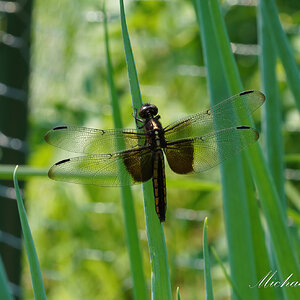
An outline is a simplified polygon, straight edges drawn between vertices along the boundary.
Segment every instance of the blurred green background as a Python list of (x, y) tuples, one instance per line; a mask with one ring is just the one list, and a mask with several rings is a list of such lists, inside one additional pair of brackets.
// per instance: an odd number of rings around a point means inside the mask
[[(27, 139), (29, 150), (28, 161), (29, 166), (47, 168), (59, 160), (73, 155), (48, 146), (42, 137), (52, 127), (65, 124), (105, 129), (114, 127), (108, 89), (101, 1), (73, 1), (63, 0), (42, 1), (36, 0), (33, 7), (29, 113), (28, 117), (29, 127)], [(45, 176), (27, 179), (25, 192), (26, 206), (33, 235), (41, 266), (48, 299), (132, 299), (132, 284), (123, 228), (119, 188), (102, 188), (55, 182)], [(158, 106), (163, 126), (184, 115), (198, 112), (209, 107), (209, 103), (202, 52), (195, 12), (190, 1), (125, 1), (127, 22), (144, 102), (151, 102)], [(208, 237), (227, 267), (227, 251), (222, 212), (222, 201), (218, 167), (192, 178), (173, 174), (167, 166), (168, 212), (164, 226), (169, 260), (171, 282), (173, 293), (178, 285), (183, 299), (204, 299), (202, 240), (203, 218), (208, 215)], [(238, 0), (222, 1), (223, 11), (232, 46), (245, 89), (261, 90), (258, 65), (258, 55), (256, 15), (256, 1)], [(299, 163), (289, 155), (299, 152), (300, 136), (299, 131), (300, 119), (287, 83), (283, 68), (278, 60), (277, 75), (282, 100), (284, 145), (286, 156), (287, 198), (290, 206), (297, 210), (299, 219), (300, 180)], [(111, 55), (122, 112), (125, 127), (134, 128), (134, 124), (119, 16), (119, 1), (107, 1), (107, 8)], [(300, 63), (300, 1), (277, 1), (281, 21), (293, 48), (296, 59)], [(136, 185), (133, 189), (146, 278), (150, 286), (150, 266), (146, 237), (141, 187)], [(212, 258), (211, 265), (215, 299), (230, 299), (230, 288), (218, 264)], [(25, 300), (33, 298), (29, 268), (24, 254), (22, 276), (22, 286)], [(260, 130), (261, 113), (255, 113), (256, 127)], [(265, 142), (262, 135), (259, 142)]]

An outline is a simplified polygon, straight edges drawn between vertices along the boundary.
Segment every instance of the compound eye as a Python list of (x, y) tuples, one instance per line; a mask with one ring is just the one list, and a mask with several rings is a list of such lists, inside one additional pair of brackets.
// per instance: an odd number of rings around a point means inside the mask
[(150, 118), (148, 117), (155, 116), (158, 112), (158, 110), (156, 106), (152, 104), (147, 104), (149, 103), (145, 104), (141, 107), (139, 111), (139, 115), (140, 117), (145, 119), (146, 118)]
[(151, 112), (153, 115), (157, 115), (158, 111), (158, 109), (155, 105), (151, 105)]
[(140, 108), (139, 112), (139, 116), (142, 118), (146, 118), (148, 109), (148, 107), (144, 105)]

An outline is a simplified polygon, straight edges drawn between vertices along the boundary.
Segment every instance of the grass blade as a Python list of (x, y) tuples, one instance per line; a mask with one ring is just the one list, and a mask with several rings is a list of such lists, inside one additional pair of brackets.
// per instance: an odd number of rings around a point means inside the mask
[(280, 23), (280, 22), (275, 2), (272, 0), (261, 0), (262, 9), (263, 11), (269, 26), (271, 35), (276, 45), (280, 59), (283, 65), (287, 76), (287, 80), (294, 96), (295, 102), (298, 109), (300, 112), (300, 77), (298, 65), (293, 55), (293, 53), (285, 33)]
[(204, 221), (203, 234), (203, 246), (204, 266), (205, 282), (206, 298), (207, 300), (211, 300), (215, 298), (213, 296), (212, 281), (210, 271), (210, 264), (209, 253), (207, 237), (207, 216)]
[(221, 268), (223, 272), (225, 277), (231, 286), (233, 290), (234, 290), (237, 297), (237, 299), (242, 300), (240, 293), (237, 287), (231, 278), (216, 251), (214, 248), (215, 247), (212, 247), (210, 248), (213, 255)]
[[(31, 177), (47, 177), (48, 171), (48, 169), (44, 168), (36, 168), (23, 165), (18, 167), (18, 178), (21, 180), (27, 179)], [(4, 165), (0, 165), (0, 179), (10, 180), (15, 168), (15, 165), (8, 165), (2, 164)]]
[[(161, 225), (155, 211), (152, 185), (150, 181), (143, 184), (143, 190), (145, 214), (146, 230), (148, 239), (151, 267), (152, 270), (151, 275), (151, 296), (153, 300), (159, 300), (163, 299), (166, 300), (171, 299), (171, 288), (166, 247), (162, 223)], [(123, 0), (120, 0), (120, 8), (122, 32), (129, 80), (131, 94), (133, 106), (133, 108), (137, 110), (141, 107), (142, 103), (141, 95), (133, 55), (127, 28)]]
[[(235, 284), (241, 287), (241, 292), (244, 298), (249, 300), (256, 299), (257, 295), (257, 291), (248, 289), (248, 283), (256, 280), (256, 274), (255, 267), (252, 262), (254, 257), (251, 233), (249, 228), (250, 221), (247, 207), (248, 203), (247, 197), (251, 193), (247, 193), (246, 182), (245, 176), (243, 172), (241, 158), (238, 157), (230, 162), (226, 162), (220, 166), (222, 178), (224, 209), (224, 214), (229, 251), (229, 258), (232, 274), (232, 278), (235, 282)], [(218, 50), (219, 46), (216, 40), (215, 33), (213, 29), (212, 18), (207, 1), (196, 0), (196, 6), (202, 41), (205, 63), (207, 69), (208, 83), (212, 104), (216, 104), (218, 100), (229, 96), (229, 89), (226, 82), (220, 54)], [(234, 293), (234, 299), (237, 297)], [(254, 195), (252, 189), (252, 197)], [(243, 271), (247, 268), (247, 272)]]
[(31, 274), (33, 289), (34, 294), (35, 298), (40, 300), (46, 299), (46, 295), (44, 287), (40, 268), (37, 255), (33, 241), (25, 210), (21, 196), (18, 184), (17, 177), (17, 170), (18, 166), (16, 167), (13, 174), (13, 179), (16, 193), (17, 203), (20, 219), (24, 240), (26, 250)]
[(260, 0), (258, 8), (258, 27), (259, 31), (258, 34), (261, 46), (260, 65), (262, 84), (263, 89), (267, 99), (263, 109), (264, 113), (262, 121), (263, 123), (263, 131), (265, 138), (265, 142), (264, 149), (267, 155), (267, 161), (280, 198), (283, 205), (283, 209), (286, 209), (284, 186), (284, 163), (283, 144), (281, 131), (282, 127), (281, 116), (281, 110), (278, 85), (276, 79), (276, 72), (275, 68), (276, 64), (276, 54), (274, 51), (275, 46), (271, 38), (271, 33), (267, 25), (267, 17), (264, 12), (262, 2)]
[(126, 21), (124, 6), (123, 0), (120, 0), (120, 7), (121, 23), (123, 40), (124, 46), (125, 56), (128, 74), (129, 79), (129, 83), (132, 101), (132, 102), (134, 109), (138, 110), (142, 105), (142, 99), (139, 84), (136, 68), (132, 49), (128, 31)]
[[(271, 38), (271, 33), (267, 25), (267, 21), (262, 8), (262, 1), (259, 1), (257, 17), (259, 42), (261, 49), (259, 58), (261, 75), (261, 84), (267, 100), (263, 108), (263, 113), (262, 124), (263, 134), (265, 137), (263, 146), (267, 162), (277, 190), (283, 210), (286, 211), (286, 204), (284, 186), (284, 160), (283, 145), (281, 129), (281, 112), (279, 92), (276, 77), (276, 57), (275, 46)], [(277, 298), (283, 298), (283, 294), (281, 290), (260, 289), (260, 293), (264, 299), (272, 299), (276, 296), (271, 294), (277, 292)], [(263, 263), (261, 260), (261, 256), (257, 256), (257, 269), (260, 274), (267, 274), (268, 270), (262, 270)], [(273, 268), (268, 269), (277, 269), (274, 259), (274, 253), (269, 245), (271, 257), (271, 261)], [(257, 235), (253, 236), (260, 245), (266, 236)], [(254, 224), (257, 226), (262, 226), (259, 224)]]
[[(250, 233), (252, 241), (252, 245), (254, 254), (253, 265), (255, 265), (256, 277), (256, 281), (267, 274), (271, 268), (271, 263), (268, 254), (265, 242), (265, 236), (261, 222), (256, 200), (253, 194), (252, 185), (252, 180), (248, 171), (246, 156), (243, 152), (243, 162), (244, 176), (246, 184), (247, 195), (247, 209), (249, 213), (249, 227), (246, 233), (250, 228)], [(231, 49), (225, 23), (221, 13), (221, 9), (217, 0), (212, 0), (210, 1), (213, 20), (213, 25), (215, 29), (221, 57), (222, 57), (222, 61), (225, 71), (226, 82), (231, 93), (236, 93), (244, 89), (243, 88), (237, 67)], [(271, 289), (259, 289), (258, 291), (260, 299), (274, 299), (275, 295), (275, 291)], [(237, 278), (232, 273), (232, 277)], [(248, 281), (248, 287), (251, 282)], [(248, 123), (252, 123), (250, 119)]]
[[(138, 235), (138, 231), (136, 221), (132, 192), (130, 187), (121, 187), (121, 196), (124, 215), (125, 232), (128, 250), (133, 281), (133, 290), (135, 299), (147, 299), (147, 288), (144, 274), (142, 257)], [(113, 70), (110, 56), (109, 45), (109, 41), (106, 12), (104, 7), (103, 11), (104, 15), (104, 24), (105, 42), (108, 78), (108, 83), (110, 90), (111, 103), (113, 110), (113, 116), (115, 128), (123, 128), (118, 98), (113, 76)]]
[(1, 256), (0, 259), (0, 299), (7, 300), (12, 300), (13, 298), (11, 294), (10, 287), (9, 289), (9, 284), (7, 278), (4, 267)]
[(182, 299), (180, 297), (179, 287), (177, 287), (176, 294), (176, 299), (178, 300)]
[[(280, 279), (283, 280), (289, 276), (292, 271), (297, 279), (300, 277), (299, 265), (297, 263), (296, 256), (293, 249), (286, 222), (285, 214), (283, 211), (277, 191), (270, 173), (265, 161), (258, 143), (257, 143), (249, 150), (247, 154), (248, 163), (251, 168), (251, 172), (259, 192), (262, 207), (268, 226), (270, 233), (272, 244), (276, 258)], [(240, 81), (238, 73), (230, 78), (228, 68), (234, 68), (235, 63), (232, 55), (231, 54), (232, 59), (229, 61), (225, 60), (225, 53), (231, 52), (230, 45), (223, 42), (224, 48), (220, 47), (221, 50), (222, 60), (226, 66), (226, 78), (229, 87), (232, 91)], [(225, 27), (217, 26), (217, 41), (225, 40), (227, 35), (225, 31)], [(218, 19), (222, 19), (219, 13), (220, 9), (217, 0), (211, 0), (213, 15), (215, 17), (219, 15)], [(299, 297), (299, 292), (295, 289), (285, 289), (285, 291), (289, 296), (291, 300)], [(224, 21), (214, 19), (214, 23), (218, 22), (223, 23)], [(228, 54), (226, 57), (231, 57)]]

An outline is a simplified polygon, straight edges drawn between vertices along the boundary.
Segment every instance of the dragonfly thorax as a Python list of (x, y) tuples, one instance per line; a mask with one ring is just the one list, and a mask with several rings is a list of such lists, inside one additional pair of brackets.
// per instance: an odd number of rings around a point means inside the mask
[(153, 149), (158, 149), (166, 147), (166, 142), (164, 134), (164, 131), (161, 124), (158, 120), (156, 116), (155, 118), (151, 118), (146, 120), (145, 125), (144, 127), (147, 139), (148, 145)]

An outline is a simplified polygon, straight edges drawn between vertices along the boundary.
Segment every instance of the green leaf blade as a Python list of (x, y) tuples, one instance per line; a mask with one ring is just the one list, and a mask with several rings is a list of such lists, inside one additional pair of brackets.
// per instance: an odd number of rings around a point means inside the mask
[[(221, 165), (222, 184), (223, 188), (224, 212), (226, 229), (228, 244), (229, 259), (232, 275), (232, 279), (236, 285), (241, 287), (241, 292), (245, 299), (256, 299), (257, 295), (257, 291), (248, 289), (248, 283), (256, 279), (256, 275), (255, 268), (252, 262), (254, 259), (254, 255), (252, 243), (252, 239), (249, 225), (250, 219), (247, 209), (248, 201), (246, 183), (250, 178), (248, 175), (245, 179), (241, 157), (237, 157), (233, 160), (226, 162)], [(217, 41), (216, 35), (212, 21), (216, 16), (212, 15), (207, 1), (201, 0), (196, 0), (196, 6), (199, 24), (201, 32), (202, 44), (207, 72), (208, 84), (212, 105), (216, 104), (221, 99), (230, 96), (230, 89), (226, 82), (225, 72), (224, 68), (225, 66), (222, 61), (221, 51), (223, 50)], [(233, 299), (238, 298), (234, 292)]]
[(279, 19), (278, 12), (276, 7), (276, 3), (272, 0), (261, 0), (262, 9), (263, 11), (269, 26), (271, 35), (276, 45), (277, 50), (281, 61), (283, 65), (287, 76), (287, 80), (294, 96), (295, 104), (300, 112), (300, 77), (298, 65), (293, 55), (293, 52), (289, 43), (286, 35), (282, 27)]
[(4, 267), (1, 256), (0, 258), (0, 299), (7, 300), (13, 300), (9, 286), (8, 280), (5, 271)]
[(210, 270), (210, 266), (209, 251), (207, 237), (207, 216), (204, 221), (203, 232), (203, 246), (204, 266), (205, 283), (206, 295), (206, 299), (208, 300), (212, 300), (214, 299), (213, 294), (212, 282)]
[[(124, 215), (125, 232), (128, 251), (133, 281), (133, 291), (135, 299), (147, 299), (148, 295), (146, 282), (144, 273), (142, 256), (138, 234), (138, 230), (136, 220), (136, 216), (134, 207), (132, 191), (130, 187), (123, 187), (121, 189), (121, 196)], [(119, 103), (114, 81), (113, 69), (110, 56), (109, 45), (109, 37), (108, 33), (106, 12), (104, 6), (104, 23), (105, 45), (106, 55), (107, 71), (108, 83), (110, 91), (111, 103), (113, 110), (113, 116), (115, 128), (123, 128)], [(116, 141), (121, 142), (125, 141)]]
[(35, 299), (39, 299), (43, 300), (46, 299), (46, 295), (41, 273), (37, 255), (33, 241), (25, 210), (20, 192), (18, 183), (17, 178), (17, 165), (13, 174), (13, 179), (16, 193), (17, 203), (20, 219), (24, 240), (27, 255), (31, 274), (33, 289)]
[(180, 297), (179, 287), (177, 287), (176, 294), (176, 299), (178, 300), (182, 299)]
[(263, 116), (262, 120), (263, 124), (263, 133), (266, 137), (264, 145), (264, 149), (267, 155), (267, 161), (280, 198), (284, 209), (286, 208), (284, 186), (284, 165), (282, 162), (284, 161), (282, 130), (281, 109), (278, 84), (276, 78), (276, 72), (275, 68), (276, 64), (276, 52), (274, 52), (275, 45), (271, 37), (272, 33), (269, 29), (267, 22), (267, 17), (263, 9), (263, 2), (260, 0), (258, 10), (258, 27), (259, 31), (258, 34), (261, 46), (260, 65), (262, 84), (263, 89), (267, 99), (268, 99), (263, 108)]
[[(152, 183), (149, 181), (143, 184), (143, 192), (145, 216), (146, 230), (148, 240), (151, 268), (152, 269), (151, 276), (151, 298), (154, 300), (160, 300), (162, 299), (171, 300), (172, 297), (167, 254), (166, 245), (164, 236), (163, 227), (156, 214), (155, 209)], [(134, 111), (136, 111), (142, 106), (142, 101), (138, 79), (133, 55), (126, 22), (123, 0), (120, 0), (120, 5), (121, 23), (124, 46), (128, 74), (131, 94)]]
[[(246, 157), (249, 165), (260, 196), (261, 203), (271, 236), (272, 243), (278, 266), (281, 280), (290, 275), (292, 269), (297, 275), (299, 278), (299, 269), (294, 251), (290, 239), (285, 217), (276, 188), (263, 156), (262, 151), (258, 143), (257, 143), (250, 147)], [(226, 78), (230, 91), (234, 90), (238, 82), (240, 82), (239, 78), (230, 77), (227, 71), (231, 64), (233, 69), (234, 60), (232, 59), (230, 64), (229, 63), (226, 69)], [(220, 53), (222, 57), (222, 61), (226, 61), (224, 54), (231, 51), (229, 43), (225, 49), (221, 49)], [(291, 295), (291, 299), (292, 299), (300, 295), (298, 291), (289, 289), (287, 290)], [(212, 3), (215, 3), (215, 8), (218, 4), (217, 0), (211, 0)], [(284, 260), (284, 252), (287, 256), (288, 263)], [(217, 34), (217, 39), (218, 41), (222, 38)], [(280, 244), (278, 236), (280, 236), (281, 242)], [(263, 244), (261, 248), (263, 250)]]

